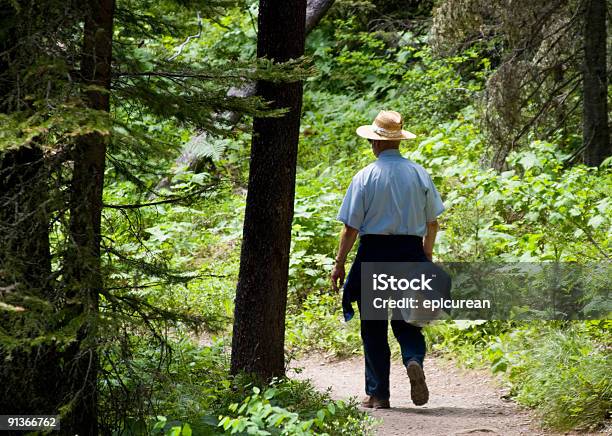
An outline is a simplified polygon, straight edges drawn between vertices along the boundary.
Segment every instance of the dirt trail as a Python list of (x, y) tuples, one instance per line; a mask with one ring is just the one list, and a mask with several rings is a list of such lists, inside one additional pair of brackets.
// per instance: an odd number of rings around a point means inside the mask
[[(462, 371), (456, 368), (450, 363), (439, 358), (430, 357), (425, 360), (425, 371), (430, 392), (430, 401), (426, 406), (415, 407), (410, 400), (410, 388), (404, 367), (398, 362), (392, 363), (391, 378), (391, 409), (369, 411), (376, 419), (382, 419), (382, 423), (377, 428), (377, 434), (383, 436), (416, 435), (420, 436), (449, 435), (491, 436), (496, 435), (540, 435), (549, 434), (537, 428), (537, 420), (512, 402), (502, 398), (503, 393), (494, 384), (486, 373), (477, 371)], [(363, 359), (359, 357), (345, 360), (328, 362), (321, 356), (311, 357), (293, 362), (292, 368), (303, 368), (301, 373), (292, 376), (303, 379), (309, 378), (320, 391), (332, 387), (332, 396), (338, 400), (356, 396), (360, 402), (365, 395), (363, 389)]]

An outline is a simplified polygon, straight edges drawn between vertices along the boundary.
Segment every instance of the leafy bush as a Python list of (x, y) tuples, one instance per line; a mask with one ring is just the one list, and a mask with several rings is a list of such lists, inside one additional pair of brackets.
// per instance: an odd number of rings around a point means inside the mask
[[(160, 360), (156, 350), (145, 343), (141, 343), (142, 350), (130, 359), (121, 358), (120, 363), (130, 362), (127, 366), (105, 368), (109, 373), (101, 387), (102, 397), (108, 402), (103, 409), (106, 417), (112, 416), (111, 409), (121, 407), (116, 412), (119, 420), (106, 424), (105, 431), (109, 433), (128, 435), (152, 434), (175, 435), (213, 435), (254, 431), (248, 434), (329, 434), (336, 435), (369, 434), (373, 421), (360, 411), (354, 401), (345, 402), (332, 400), (328, 393), (317, 392), (310, 382), (287, 379), (274, 380), (271, 384), (262, 386), (245, 376), (232, 377), (229, 373), (229, 357), (223, 342), (218, 341), (212, 346), (196, 346), (189, 337), (170, 343), (171, 353), (166, 354), (161, 367), (157, 364)], [(113, 403), (115, 391), (124, 388), (137, 395), (121, 405)]]
[[(436, 353), (451, 354), (459, 364), (465, 367), (471, 367), (483, 365), (490, 360), (492, 365), (499, 364), (498, 355), (493, 356), (489, 351), (494, 351), (495, 347), (491, 348), (493, 344), (497, 342), (501, 336), (512, 329), (513, 324), (509, 322), (481, 320), (477, 321), (463, 321), (441, 322), (424, 328), (424, 332), (428, 346), (431, 352)], [(488, 361), (487, 356), (491, 357)]]
[(282, 435), (351, 435), (358, 434), (365, 435), (370, 434), (372, 422), (363, 412), (359, 412), (355, 402), (330, 401), (326, 394), (316, 394), (312, 392), (311, 386), (304, 382), (288, 381), (274, 383), (262, 392), (258, 387), (253, 387), (252, 394), (248, 396), (240, 403), (233, 403), (228, 407), (230, 414), (221, 417), (218, 425), (231, 434), (240, 433), (263, 435), (277, 434)]
[(612, 409), (612, 381), (609, 375), (612, 371), (611, 349), (612, 345), (612, 321), (510, 323), (506, 322), (482, 322), (478, 321), (443, 323), (427, 328), (427, 336), (434, 350), (456, 356), (459, 362), (466, 366), (489, 366), (494, 373), (503, 374), (503, 378), (511, 389), (511, 394), (519, 403), (535, 408), (545, 425), (561, 430), (577, 429), (592, 429), (605, 425)]
[(354, 320), (346, 324), (343, 320), (340, 295), (334, 295), (327, 293), (311, 293), (298, 309), (292, 308), (287, 317), (286, 343), (290, 351), (296, 354), (309, 350), (318, 350), (328, 352), (340, 357), (356, 354), (361, 351), (361, 342), (359, 330), (359, 320)]
[(573, 323), (562, 329), (546, 326), (533, 326), (527, 330), (514, 332), (508, 344), (510, 365), (508, 379), (511, 383), (513, 395), (519, 403), (536, 408), (544, 423), (559, 430), (579, 429), (594, 429), (604, 424), (609, 419), (612, 408), (612, 361), (610, 347), (612, 346), (611, 321), (601, 321), (603, 334), (605, 328), (607, 339), (602, 343), (598, 343), (588, 336), (584, 323)]

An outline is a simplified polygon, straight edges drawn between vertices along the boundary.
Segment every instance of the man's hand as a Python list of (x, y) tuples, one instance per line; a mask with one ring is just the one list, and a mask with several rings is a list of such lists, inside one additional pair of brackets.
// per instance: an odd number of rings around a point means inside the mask
[(423, 240), (423, 249), (428, 260), (432, 261), (433, 256), (433, 252), (436, 236), (439, 229), (439, 223), (435, 220), (427, 223), (427, 232)]
[(340, 287), (344, 283), (345, 277), (345, 268), (344, 263), (339, 263), (341, 264), (336, 263), (332, 271), (330, 276), (332, 284), (333, 291), (338, 291)]
[(345, 224), (341, 232), (338, 253), (335, 259), (335, 263), (330, 277), (334, 291), (338, 291), (341, 286), (343, 285), (345, 277), (345, 263), (347, 255), (353, 246), (358, 235), (358, 230)]

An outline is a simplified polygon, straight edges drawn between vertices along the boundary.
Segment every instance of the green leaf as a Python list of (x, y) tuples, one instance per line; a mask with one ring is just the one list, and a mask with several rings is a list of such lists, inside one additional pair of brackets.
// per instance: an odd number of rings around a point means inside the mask
[(265, 391), (264, 396), (265, 399), (269, 400), (271, 399), (276, 395), (277, 391), (275, 388), (270, 388)]
[(590, 227), (595, 228), (595, 229), (599, 227), (605, 222), (605, 218), (603, 216), (599, 215), (596, 215), (589, 219), (588, 224)]
[(330, 413), (330, 414), (334, 415), (336, 410), (334, 403), (332, 403), (328, 404), (328, 407), (327, 407)]
[(323, 410), (318, 410), (316, 415), (317, 417), (321, 422), (324, 421), (325, 415), (325, 411)]

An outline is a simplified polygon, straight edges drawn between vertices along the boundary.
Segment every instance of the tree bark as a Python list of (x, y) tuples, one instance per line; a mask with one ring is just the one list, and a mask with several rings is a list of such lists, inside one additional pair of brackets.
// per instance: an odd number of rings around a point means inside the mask
[[(72, 351), (74, 355), (74, 366), (72, 410), (68, 420), (63, 420), (62, 427), (79, 434), (97, 434), (97, 373), (98, 369), (97, 338), (98, 296), (102, 286), (102, 279), (100, 259), (100, 246), (102, 195), (104, 180), (106, 138), (98, 133), (91, 133), (78, 139), (74, 151), (74, 163), (71, 186), (70, 222), (69, 229), (72, 245), (66, 266), (69, 288), (68, 301), (75, 301), (72, 310), (75, 315), (83, 316), (85, 320)], [(87, 106), (92, 109), (108, 112), (111, 74), (113, 16), (115, 5), (114, 0), (90, 0), (85, 20), (81, 66), (81, 73), (84, 86), (95, 86), (95, 89), (86, 88), (84, 95)]]
[[(36, 311), (37, 306), (27, 307), (28, 297), (54, 304), (49, 282), (51, 274), (51, 260), (49, 243), (48, 176), (40, 147), (34, 146), (0, 152), (0, 290), (0, 300), (16, 307), (27, 306), (26, 311), (0, 311), (0, 327), (10, 336), (20, 339), (32, 339), (53, 329), (47, 312)], [(55, 348), (51, 343), (21, 347), (8, 351), (0, 346), (0, 409), (6, 414), (57, 414), (63, 400), (60, 363)]]
[(42, 150), (37, 145), (6, 151), (0, 155), (0, 241), (0, 286), (20, 285), (29, 292), (44, 296), (51, 269), (48, 227), (46, 176)]
[[(296, 165), (302, 97), (302, 83), (274, 83), (260, 80), (257, 84), (257, 94), (267, 101), (271, 101), (274, 108), (288, 108), (290, 112), (279, 118), (254, 118), (249, 180), (245, 214), (239, 277), (236, 294), (231, 363), (231, 373), (247, 372), (263, 379), (284, 375), (284, 342), (288, 271), (291, 229), (295, 188)], [(273, 59), (278, 63), (304, 55), (306, 0), (260, 0), (258, 24), (258, 39), (257, 56)]]
[[(0, 151), (0, 301), (19, 308), (32, 297), (53, 304), (52, 290), (49, 283), (51, 274), (51, 259), (49, 241), (49, 177), (42, 149), (34, 142), (31, 146)], [(9, 350), (3, 344), (0, 348), (0, 411), (6, 414), (56, 414), (63, 399), (61, 387), (61, 368), (53, 345), (28, 345)], [(0, 326), (4, 333), (17, 339), (32, 339), (51, 329), (48, 313), (38, 311), (35, 305), (22, 311), (0, 310)], [(14, 48), (23, 36), (14, 30), (20, 19), (11, 5), (0, 8), (0, 16), (14, 27), (5, 29), (5, 38), (0, 41), (0, 52), (5, 53), (0, 58), (0, 101), (4, 103), (15, 85), (11, 80), (11, 64), (15, 59)], [(8, 113), (15, 108), (11, 105), (0, 104), (0, 111)]]
[(585, 0), (584, 21), (584, 27), (583, 32), (584, 40), (583, 91), (583, 133), (584, 163), (590, 166), (599, 166), (605, 158), (612, 154), (608, 121), (607, 94), (606, 34), (606, 23), (607, 7), (606, 0)]

